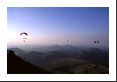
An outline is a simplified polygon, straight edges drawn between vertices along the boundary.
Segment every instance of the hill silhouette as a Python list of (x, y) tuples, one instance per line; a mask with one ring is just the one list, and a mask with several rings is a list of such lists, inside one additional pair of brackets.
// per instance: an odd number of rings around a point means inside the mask
[(35, 66), (31, 64), (26, 61), (25, 61), (19, 57), (15, 55), (14, 51), (10, 50), (8, 50), (7, 57), (7, 73), (10, 74), (46, 74), (51, 73), (41, 68)]

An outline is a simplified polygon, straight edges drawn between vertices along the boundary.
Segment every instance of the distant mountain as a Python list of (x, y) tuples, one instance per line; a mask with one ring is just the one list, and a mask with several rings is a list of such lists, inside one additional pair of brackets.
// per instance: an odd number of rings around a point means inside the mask
[(49, 46), (45, 49), (49, 49), (47, 50), (51, 51), (64, 50), (70, 50), (75, 49), (77, 48), (71, 45), (51, 45), (53, 46)]
[(15, 55), (14, 51), (10, 50), (8, 50), (7, 59), (7, 73), (10, 74), (46, 74), (51, 73), (41, 68), (35, 66), (31, 64), (26, 61), (25, 61), (19, 57)]
[(42, 57), (46, 55), (44, 52), (31, 51), (32, 52), (28, 52), (27, 55), (29, 56), (33, 56), (31, 55), (35, 56), (39, 56)]

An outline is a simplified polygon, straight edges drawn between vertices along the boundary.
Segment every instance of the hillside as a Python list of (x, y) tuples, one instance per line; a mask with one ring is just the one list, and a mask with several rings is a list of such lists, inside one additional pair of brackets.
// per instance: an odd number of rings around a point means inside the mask
[(14, 51), (10, 50), (9, 50), (7, 54), (7, 73), (10, 74), (46, 74), (51, 73), (45, 70), (35, 66), (25, 61), (19, 57), (15, 55)]

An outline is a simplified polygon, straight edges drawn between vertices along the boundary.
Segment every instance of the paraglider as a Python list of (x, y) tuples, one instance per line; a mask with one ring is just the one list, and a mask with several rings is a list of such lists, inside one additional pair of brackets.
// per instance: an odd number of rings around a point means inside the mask
[(67, 41), (67, 46), (68, 44), (68, 39)]
[(25, 37), (29, 35), (27, 34), (29, 33), (24, 32), (20, 33), (20, 36), (24, 37), (22, 38), (24, 43), (25, 41), (26, 43), (27, 38)]

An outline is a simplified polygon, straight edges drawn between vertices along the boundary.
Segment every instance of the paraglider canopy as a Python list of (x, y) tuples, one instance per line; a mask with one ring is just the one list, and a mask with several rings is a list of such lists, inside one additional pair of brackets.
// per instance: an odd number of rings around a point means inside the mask
[(25, 34), (26, 36), (29, 35), (25, 32), (21, 32), (23, 33), (20, 33), (20, 35)]

